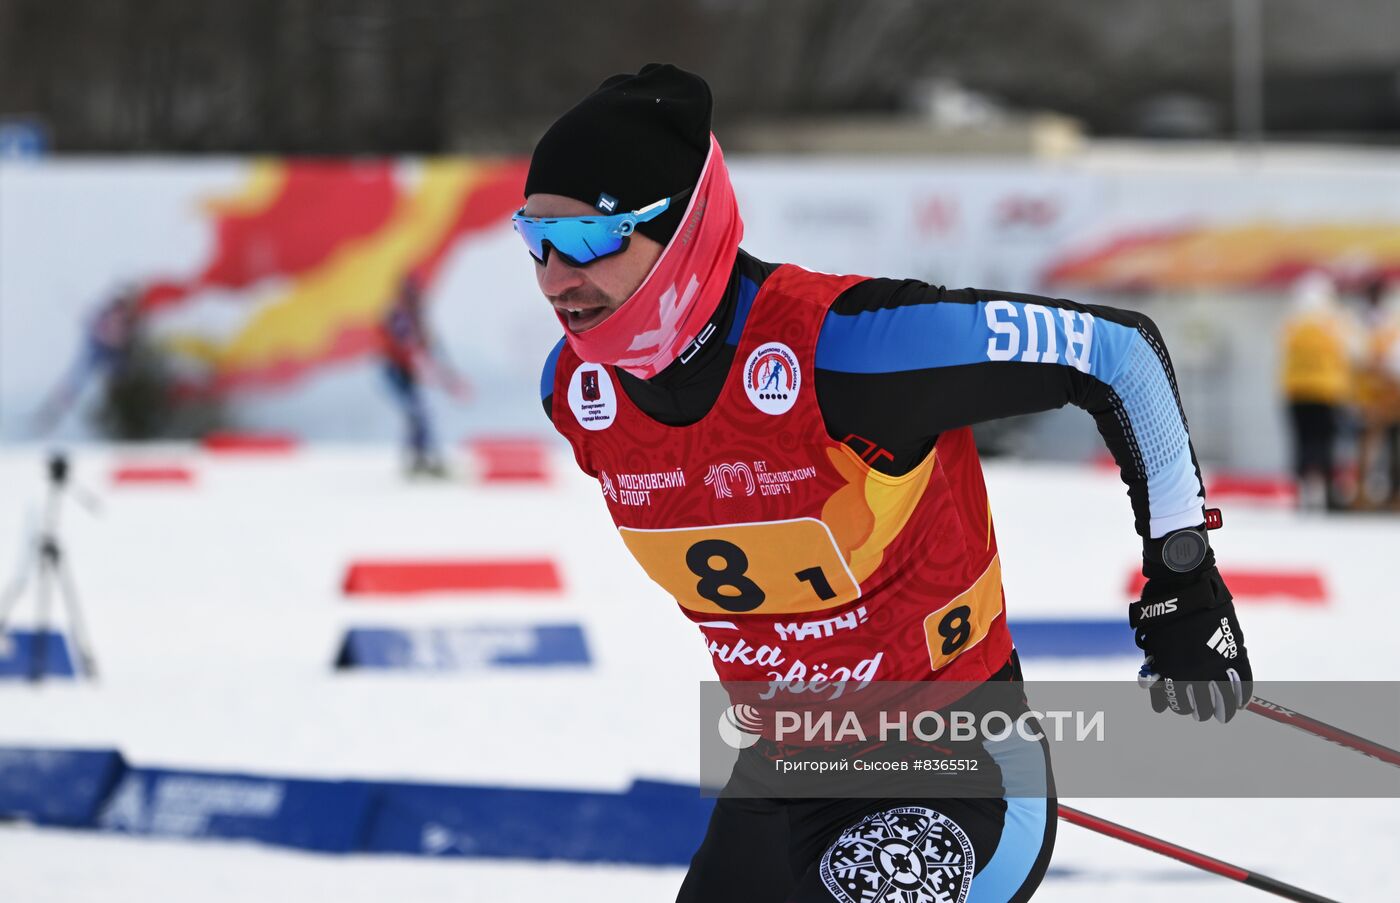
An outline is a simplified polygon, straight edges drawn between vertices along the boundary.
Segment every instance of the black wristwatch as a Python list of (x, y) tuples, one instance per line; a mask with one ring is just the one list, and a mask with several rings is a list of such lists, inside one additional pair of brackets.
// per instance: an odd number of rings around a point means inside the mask
[(1172, 532), (1162, 539), (1160, 550), (1162, 562), (1169, 569), (1177, 573), (1189, 573), (1199, 567), (1205, 560), (1210, 548), (1206, 530), (1197, 528), (1188, 528)]

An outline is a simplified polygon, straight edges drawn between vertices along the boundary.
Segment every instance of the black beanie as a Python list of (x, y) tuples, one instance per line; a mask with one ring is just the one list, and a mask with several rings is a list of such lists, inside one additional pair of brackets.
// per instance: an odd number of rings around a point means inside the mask
[[(614, 75), (553, 123), (535, 147), (525, 185), (525, 196), (545, 192), (572, 198), (597, 208), (604, 195), (616, 199), (616, 209), (601, 212), (616, 213), (633, 211), (696, 186), (709, 151), (712, 105), (711, 91), (703, 79), (670, 64), (645, 65), (636, 75)], [(690, 199), (686, 197), (671, 205), (662, 215), (637, 227), (638, 232), (664, 245), (675, 232)]]

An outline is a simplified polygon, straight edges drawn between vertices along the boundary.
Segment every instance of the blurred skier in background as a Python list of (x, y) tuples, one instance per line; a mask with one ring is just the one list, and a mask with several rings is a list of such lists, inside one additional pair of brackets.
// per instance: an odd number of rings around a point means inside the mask
[(424, 397), (424, 382), (433, 382), (457, 398), (464, 400), (470, 397), (470, 389), (466, 381), (445, 362), (427, 326), (425, 319), (422, 275), (416, 271), (409, 271), (400, 281), (396, 295), (378, 326), (379, 347), (387, 383), (405, 421), (406, 471), (411, 476), (445, 477), (446, 469), (438, 447), (430, 410)]
[(1299, 507), (1308, 510), (1335, 510), (1342, 507), (1335, 476), (1337, 435), (1349, 396), (1355, 335), (1339, 303), (1335, 283), (1328, 275), (1316, 271), (1301, 277), (1293, 287), (1292, 309), (1285, 322), (1282, 337), (1281, 383), (1291, 429), (1294, 471), (1297, 482)]
[(83, 330), (81, 348), (75, 360), (35, 414), (33, 420), (36, 434), (44, 436), (55, 430), (74, 406), (91, 380), (98, 377), (110, 382), (115, 380), (130, 361), (142, 326), (141, 287), (135, 284), (126, 284), (119, 287), (89, 318)]

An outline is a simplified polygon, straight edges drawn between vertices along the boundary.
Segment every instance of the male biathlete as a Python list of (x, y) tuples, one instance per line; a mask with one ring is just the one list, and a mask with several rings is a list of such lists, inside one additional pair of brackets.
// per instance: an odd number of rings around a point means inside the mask
[[(998, 550), (970, 424), (1073, 404), (1090, 412), (1122, 471), (1143, 545), (1144, 598), (1129, 611), (1154, 709), (1226, 721), (1244, 704), (1252, 676), (1240, 626), (1207, 541), (1203, 490), (1165, 346), (1153, 322), (1136, 313), (1022, 294), (940, 287), (909, 280), (837, 276), (759, 261), (740, 250), (742, 223), (719, 144), (710, 131), (712, 98), (702, 78), (668, 65), (647, 65), (638, 74), (612, 76), (549, 127), (534, 150), (516, 226), (534, 260), (538, 285), (565, 329), (543, 370), (544, 408), (602, 494), (626, 546), (702, 632), (722, 681), (783, 681), (811, 687), (844, 681), (996, 681), (1021, 679), (1005, 615)], [(1027, 900), (1044, 875), (1054, 838), (1055, 802), (1047, 773), (1043, 799), (721, 799), (679, 894), (680, 901), (893, 903)], [(1092, 567), (1093, 549), (1075, 550), (1066, 531), (1065, 555)]]

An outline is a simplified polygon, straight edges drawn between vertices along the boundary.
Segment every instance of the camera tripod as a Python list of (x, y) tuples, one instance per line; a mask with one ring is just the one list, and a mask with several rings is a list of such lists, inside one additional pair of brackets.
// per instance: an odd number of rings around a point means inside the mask
[(58, 451), (49, 456), (47, 463), (48, 493), (42, 524), (32, 543), (27, 543), (17, 575), (0, 599), (0, 639), (4, 634), (10, 617), (22, 598), (31, 576), (35, 577), (36, 614), (33, 646), (29, 664), (29, 680), (38, 682), (45, 676), (52, 631), (50, 626), (52, 592), (56, 588), (66, 611), (76, 655), (82, 675), (95, 679), (97, 672), (74, 583), (68, 568), (58, 533), (59, 518), (64, 490), (68, 484), (69, 468), (66, 456)]

